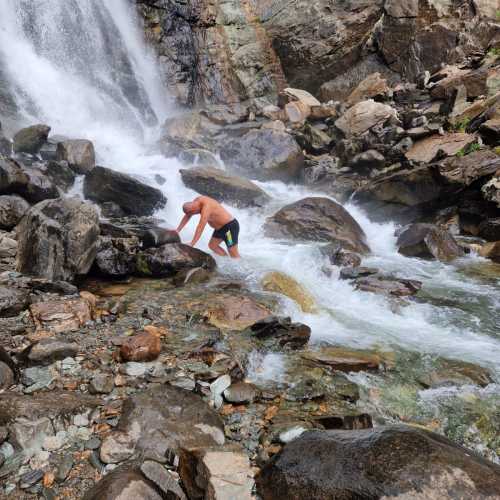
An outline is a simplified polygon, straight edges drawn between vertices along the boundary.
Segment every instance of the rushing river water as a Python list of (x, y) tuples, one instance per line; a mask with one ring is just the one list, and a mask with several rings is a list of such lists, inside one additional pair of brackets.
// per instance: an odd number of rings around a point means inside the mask
[[(181, 204), (196, 194), (183, 186), (178, 170), (181, 164), (153, 152), (159, 126), (168, 115), (175, 112), (161, 83), (158, 68), (153, 55), (144, 44), (131, 2), (124, 0), (2, 0), (0, 23), (0, 74), (7, 75), (9, 92), (17, 106), (18, 119), (27, 124), (43, 122), (52, 126), (52, 133), (78, 138), (88, 138), (94, 142), (100, 164), (137, 176), (163, 190), (169, 203), (158, 215), (172, 228), (181, 217)], [(319, 314), (304, 314), (290, 301), (283, 299), (283, 312), (313, 327), (313, 342), (323, 341), (363, 348), (372, 346), (444, 356), (472, 362), (491, 369), (500, 377), (500, 268), (477, 257), (469, 257), (450, 264), (406, 258), (397, 253), (393, 223), (372, 224), (360, 209), (350, 204), (345, 206), (365, 230), (373, 253), (364, 263), (405, 278), (421, 280), (424, 284), (420, 300), (396, 309), (387, 298), (354, 290), (348, 282), (326, 277), (320, 268), (324, 265), (318, 244), (279, 242), (263, 236), (262, 226), (265, 218), (284, 205), (311, 194), (305, 187), (286, 185), (280, 182), (260, 182), (260, 186), (272, 196), (273, 201), (263, 209), (233, 210), (242, 226), (240, 249), (243, 258), (240, 262), (218, 259), (221, 272), (246, 280), (250, 286), (258, 288), (261, 276), (269, 270), (281, 270), (293, 276), (314, 295), (320, 310)], [(281, 357), (274, 355), (269, 358), (269, 377), (281, 370)], [(160, 174), (168, 180), (162, 187), (155, 182), (155, 174)], [(188, 240), (196, 225), (192, 222), (182, 237)], [(206, 234), (199, 245), (205, 246), (209, 238)]]

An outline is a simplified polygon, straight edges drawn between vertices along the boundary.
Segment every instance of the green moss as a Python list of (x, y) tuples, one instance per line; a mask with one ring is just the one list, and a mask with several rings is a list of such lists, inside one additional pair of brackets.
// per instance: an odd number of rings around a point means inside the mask
[(496, 57), (500, 56), (500, 48), (490, 48), (487, 54), (490, 56), (494, 56)]
[(137, 269), (141, 274), (146, 276), (150, 276), (153, 274), (152, 273), (147, 264), (147, 262), (145, 258), (141, 256), (138, 256), (137, 259), (136, 263)]
[(496, 147), (495, 146), (494, 151), (495, 153), (500, 156), (500, 146)]
[(453, 127), (454, 131), (463, 133), (467, 131), (466, 130), (471, 121), (469, 117), (464, 117), (463, 119), (456, 123), (455, 123)]
[(477, 143), (473, 143), (455, 153), (457, 157), (464, 157), (464, 156), (477, 151), (481, 150), (482, 146), (481, 144)]

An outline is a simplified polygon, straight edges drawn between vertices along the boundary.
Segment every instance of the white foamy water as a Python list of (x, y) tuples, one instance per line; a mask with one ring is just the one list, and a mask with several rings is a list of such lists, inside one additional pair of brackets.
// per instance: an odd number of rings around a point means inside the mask
[[(11, 89), (25, 123), (43, 122), (52, 125), (52, 134), (91, 139), (96, 147), (99, 163), (136, 176), (163, 190), (168, 199), (168, 206), (158, 214), (171, 227), (177, 225), (181, 215), (181, 204), (197, 194), (183, 186), (178, 170), (178, 162), (150, 153), (160, 124), (172, 111), (153, 56), (144, 44), (131, 2), (124, 0), (3, 0), (0, 22), (0, 67), (8, 76)], [(373, 254), (364, 263), (406, 278), (418, 279), (424, 282), (423, 291), (432, 297), (433, 301), (417, 302), (395, 309), (388, 299), (377, 295), (355, 291), (349, 283), (323, 274), (321, 269), (324, 264), (318, 244), (277, 241), (265, 237), (262, 228), (266, 218), (282, 206), (312, 194), (305, 187), (285, 185), (279, 181), (260, 184), (274, 199), (265, 209), (231, 210), (241, 223), (240, 249), (243, 259), (238, 262), (218, 258), (221, 272), (244, 279), (253, 287), (260, 289), (259, 281), (266, 272), (276, 270), (286, 272), (304, 285), (315, 298), (320, 310), (318, 314), (305, 314), (290, 300), (282, 299), (282, 313), (312, 326), (313, 340), (360, 347), (397, 347), (467, 360), (494, 369), (500, 376), (500, 326), (498, 317), (500, 285), (498, 280), (480, 281), (466, 272), (469, 267), (479, 263), (472, 258), (450, 265), (405, 258), (396, 251), (393, 223), (373, 224), (355, 205), (346, 207), (365, 229)], [(188, 242), (195, 227), (194, 220), (182, 235)], [(162, 187), (155, 183), (154, 174), (160, 174), (168, 180)], [(206, 233), (199, 246), (206, 247), (210, 234)], [(278, 356), (265, 361), (281, 363)], [(271, 369), (262, 376), (276, 376)]]

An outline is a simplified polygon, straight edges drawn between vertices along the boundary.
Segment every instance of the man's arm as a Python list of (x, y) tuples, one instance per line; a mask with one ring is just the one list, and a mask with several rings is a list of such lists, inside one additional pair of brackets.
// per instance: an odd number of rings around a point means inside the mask
[(190, 245), (194, 247), (202, 236), (203, 232), (208, 221), (209, 213), (209, 209), (205, 207), (203, 207), (200, 216), (200, 220), (195, 232), (193, 239)]
[(182, 230), (187, 224), (191, 218), (193, 216), (186, 214), (181, 221), (176, 231), (177, 231), (179, 234)]

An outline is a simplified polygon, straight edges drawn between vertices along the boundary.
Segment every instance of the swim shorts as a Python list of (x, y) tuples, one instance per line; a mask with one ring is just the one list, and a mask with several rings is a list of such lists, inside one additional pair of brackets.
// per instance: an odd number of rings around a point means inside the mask
[(218, 239), (223, 240), (228, 248), (230, 248), (238, 244), (238, 240), (240, 228), (239, 223), (236, 219), (234, 219), (225, 225), (221, 229), (215, 230), (212, 237)]

